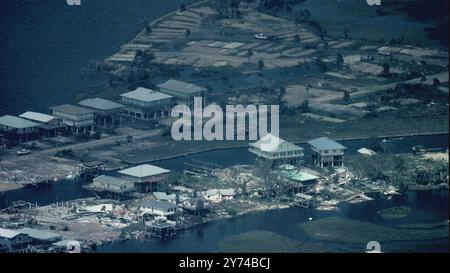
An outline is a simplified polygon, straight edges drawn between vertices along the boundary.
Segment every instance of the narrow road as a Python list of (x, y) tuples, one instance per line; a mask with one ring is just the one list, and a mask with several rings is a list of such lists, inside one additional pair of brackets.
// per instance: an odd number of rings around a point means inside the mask
[[(410, 80), (387, 84), (371, 86), (366, 87), (362, 90), (352, 93), (350, 97), (355, 98), (365, 96), (378, 92), (389, 89), (393, 89), (399, 83), (420, 83), (420, 78)], [(343, 92), (336, 91), (336, 94), (330, 94), (323, 96), (315, 98), (311, 98), (309, 102), (315, 103), (319, 103), (321, 104), (328, 103), (335, 100), (342, 100)], [(449, 76), (448, 72), (442, 72), (437, 74), (427, 76), (427, 80), (423, 83), (431, 85), (433, 83), (433, 79), (436, 78), (442, 83), (445, 83), (449, 81)]]
[(112, 136), (97, 140), (58, 147), (56, 148), (52, 148), (34, 152), (28, 155), (19, 157), (15, 155), (10, 155), (1, 158), (4, 160), (10, 161), (23, 160), (33, 160), (43, 156), (50, 156), (54, 155), (58, 151), (64, 149), (72, 149), (73, 151), (77, 151), (97, 147), (113, 144), (117, 142), (126, 141), (128, 135), (132, 136), (134, 140), (138, 140), (143, 139), (154, 136), (159, 134), (160, 129), (148, 130), (150, 131), (137, 132), (131, 133), (126, 135)]

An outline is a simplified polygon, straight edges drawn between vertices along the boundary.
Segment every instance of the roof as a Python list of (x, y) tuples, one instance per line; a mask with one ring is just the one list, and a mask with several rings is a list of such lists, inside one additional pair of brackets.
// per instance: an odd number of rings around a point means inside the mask
[(78, 104), (87, 107), (98, 110), (112, 110), (119, 109), (124, 107), (124, 105), (108, 100), (100, 98), (89, 98), (91, 99), (86, 99), (79, 102)]
[(301, 147), (277, 137), (269, 133), (263, 137), (258, 141), (254, 143), (251, 143), (250, 146), (254, 147), (262, 151), (271, 152), (281, 152), (297, 150), (304, 150)]
[(21, 118), (25, 118), (26, 119), (35, 121), (40, 122), (46, 123), (51, 121), (57, 117), (41, 113), (29, 111), (27, 111), (20, 115)]
[(5, 115), (5, 116), (0, 117), (0, 124), (6, 126), (20, 129), (39, 126), (39, 124), (35, 123), (25, 119), (18, 117), (9, 115)]
[(346, 149), (346, 147), (338, 143), (337, 142), (326, 137), (323, 137), (315, 139), (306, 142), (315, 148), (319, 150), (323, 150)]
[[(168, 194), (164, 192), (153, 192), (153, 194), (156, 198), (157, 200), (168, 201), (176, 201), (176, 195), (175, 193), (171, 194)], [(190, 199), (184, 195), (178, 195), (179, 197), (179, 201), (184, 201)]]
[(61, 237), (61, 235), (54, 233), (46, 231), (29, 228), (24, 228), (17, 230), (17, 231), (21, 233), (26, 234), (32, 238), (40, 240), (50, 240)]
[(64, 104), (62, 105), (61, 105), (50, 107), (51, 110), (61, 112), (72, 115), (79, 115), (90, 114), (94, 113), (94, 111), (90, 109), (82, 107), (69, 104)]
[(0, 237), (7, 238), (7, 239), (11, 239), (21, 234), (23, 234), (22, 233), (15, 230), (7, 229), (0, 228)]
[(235, 194), (235, 190), (230, 188), (231, 189), (212, 189), (205, 191), (200, 192), (201, 195), (206, 196), (210, 196), (218, 194), (228, 196), (234, 196)]
[(173, 204), (166, 201), (150, 200), (145, 200), (142, 204), (143, 207), (150, 208), (166, 210), (171, 209), (177, 208), (177, 206)]
[(207, 90), (206, 88), (198, 86), (194, 84), (176, 80), (170, 79), (169, 80), (165, 82), (158, 85), (157, 86), (164, 89), (173, 90), (183, 93), (188, 94)]
[(150, 102), (162, 100), (173, 98), (172, 96), (159, 92), (149, 89), (141, 87), (138, 87), (136, 90), (129, 92), (121, 94), (120, 96), (141, 101), (148, 102)]
[(281, 174), (285, 177), (296, 181), (303, 182), (311, 181), (313, 180), (317, 180), (319, 177), (316, 176), (303, 171), (293, 170), (291, 171), (281, 171)]
[(231, 189), (219, 189), (219, 192), (222, 194), (220, 195), (233, 196), (235, 195), (235, 189), (229, 188)]
[(110, 176), (102, 175), (101, 176), (95, 177), (93, 180), (94, 182), (99, 183), (109, 184), (118, 186), (129, 183), (129, 182), (119, 178)]
[(133, 167), (129, 168), (119, 171), (119, 173), (130, 176), (140, 178), (162, 174), (170, 172), (170, 170), (164, 169), (153, 165), (147, 164), (142, 164), (144, 165), (140, 165)]

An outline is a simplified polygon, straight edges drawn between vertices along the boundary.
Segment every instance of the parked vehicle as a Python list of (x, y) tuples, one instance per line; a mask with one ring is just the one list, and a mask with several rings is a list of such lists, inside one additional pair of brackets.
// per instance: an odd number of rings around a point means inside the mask
[(257, 39), (263, 40), (267, 40), (268, 38), (265, 34), (261, 33), (257, 34), (256, 34), (253, 36)]
[(27, 155), (31, 153), (31, 151), (27, 149), (22, 149), (16, 152), (18, 153), (15, 153), (19, 156)]

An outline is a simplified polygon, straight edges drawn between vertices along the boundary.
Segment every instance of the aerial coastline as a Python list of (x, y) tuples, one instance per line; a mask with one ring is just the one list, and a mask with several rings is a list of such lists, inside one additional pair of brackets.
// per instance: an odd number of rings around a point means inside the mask
[[(6, 141), (0, 155), (0, 199), (15, 191), (52, 187), (53, 183), (78, 183), (94, 197), (71, 200), (62, 199), (42, 205), (28, 200), (7, 199), (9, 205), (0, 210), (0, 223), (9, 228), (28, 226), (60, 234), (62, 238), (82, 241), (86, 251), (94, 251), (97, 246), (131, 240), (151, 240), (174, 237), (185, 230), (207, 223), (264, 211), (291, 208), (339, 213), (342, 204), (354, 204), (399, 198), (413, 191), (448, 191), (448, 142), (441, 140), (448, 136), (448, 67), (447, 50), (414, 46), (405, 42), (392, 43), (354, 38), (345, 33), (342, 37), (326, 33), (314, 20), (314, 14), (307, 16), (301, 3), (297, 6), (298, 17), (283, 12), (279, 17), (253, 2), (223, 9), (215, 7), (214, 1), (205, 0), (185, 5), (152, 21), (118, 52), (87, 69), (89, 76), (110, 78), (103, 87), (82, 89), (74, 98), (81, 102), (75, 107), (64, 105), (52, 107), (52, 115), (57, 116), (62, 111), (91, 116), (92, 121), (88, 126), (56, 125), (48, 135), (26, 141)], [(223, 106), (227, 104), (281, 104), (280, 139), (302, 153), (297, 157), (287, 156), (278, 162), (266, 159), (253, 141), (174, 141), (170, 134), (171, 119), (169, 105), (152, 104), (157, 110), (140, 109), (128, 99), (137, 93), (152, 96), (157, 92), (161, 98), (176, 96), (160, 86), (173, 79), (182, 80), (186, 89), (196, 87), (208, 94), (208, 102)], [(373, 233), (386, 242), (403, 241), (413, 234), (419, 234), (420, 240), (442, 239), (449, 226), (437, 218), (433, 234), (420, 229), (410, 231), (399, 227), (382, 229), (393, 236), (378, 235), (375, 224), (326, 217), (298, 225), (298, 229), (314, 239), (328, 241), (315, 235), (316, 229), (328, 232), (324, 226), (330, 221), (348, 229), (358, 226), (364, 231), (358, 239), (362, 242)], [(290, 241), (286, 251), (330, 251), (319, 244), (300, 246)], [(242, 162), (228, 165), (221, 151), (239, 150)], [(391, 217), (406, 218), (411, 209), (390, 207)], [(321, 145), (331, 145), (334, 153), (330, 164), (320, 150)], [(165, 161), (175, 165), (179, 159), (184, 165), (178, 170), (163, 168), (158, 164)], [(211, 153), (224, 162), (223, 166), (200, 156)], [(114, 183), (131, 184), (134, 188), (108, 190)], [(265, 233), (246, 233), (250, 245)], [(91, 108), (95, 99), (110, 109)], [(234, 249), (232, 243), (240, 236), (224, 242), (224, 248)], [(29, 251), (62, 251), (54, 246)], [(342, 233), (329, 241), (342, 241)], [(276, 237), (282, 243), (286, 238)], [(345, 146), (354, 141), (351, 148)]]

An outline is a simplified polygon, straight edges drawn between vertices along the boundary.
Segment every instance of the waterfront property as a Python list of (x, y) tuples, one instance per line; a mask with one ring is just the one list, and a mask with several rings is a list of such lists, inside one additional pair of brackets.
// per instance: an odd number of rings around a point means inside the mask
[(346, 147), (338, 143), (337, 142), (326, 137), (319, 138), (308, 141), (308, 143), (311, 147), (312, 153), (312, 159), (314, 164), (322, 168), (331, 166), (332, 167), (338, 167), (344, 165), (344, 152)]
[(280, 176), (286, 179), (288, 183), (290, 183), (293, 193), (295, 194), (297, 193), (308, 192), (313, 189), (317, 182), (319, 177), (304, 170), (298, 169), (291, 165), (282, 165), (279, 172)]
[(135, 190), (133, 182), (124, 180), (120, 178), (105, 175), (101, 175), (99, 176), (94, 178), (92, 183), (89, 187), (91, 190), (99, 192), (111, 193), (113, 194), (124, 195), (131, 192)]
[(93, 131), (94, 119), (94, 112), (96, 111), (86, 108), (69, 104), (64, 104), (56, 106), (50, 108), (54, 116), (62, 120), (63, 124), (65, 124), (69, 130), (77, 134), (85, 132)]
[(160, 118), (164, 118), (168, 116), (170, 109), (172, 105), (173, 96), (142, 87), (138, 87), (136, 90), (129, 92), (121, 94), (121, 101), (126, 105), (123, 112), (125, 116), (146, 120), (156, 120)]
[(212, 202), (213, 203), (218, 203), (226, 200), (230, 200), (233, 199), (236, 194), (234, 189), (211, 189), (209, 190), (200, 192), (200, 195), (206, 199), (207, 200)]
[(9, 140), (15, 142), (20, 142), (27, 141), (37, 136), (39, 129), (39, 124), (19, 117), (8, 115), (0, 117), (0, 132)]
[(152, 237), (162, 238), (167, 237), (174, 236), (176, 233), (176, 221), (173, 221), (162, 218), (158, 218), (151, 221), (146, 221), (145, 224), (145, 230), (148, 235)]
[(153, 194), (157, 200), (164, 201), (165, 201), (176, 204), (178, 202), (182, 203), (189, 199), (190, 198), (185, 195), (180, 194), (178, 195), (174, 193), (170, 194), (168, 194), (164, 192), (153, 192)]
[(4, 251), (12, 252), (15, 251), (25, 248), (26, 246), (32, 242), (31, 238), (29, 237), (24, 233), (20, 232), (16, 230), (6, 229), (0, 228), (0, 253), (4, 248)]
[(177, 206), (171, 203), (166, 201), (151, 200), (147, 200), (142, 203), (142, 205), (140, 209), (143, 215), (148, 214), (146, 215), (159, 216), (168, 217), (172, 216), (176, 214)]
[(170, 171), (153, 165), (148, 164), (139, 165), (119, 171), (120, 174), (124, 175), (124, 179), (127, 180), (133, 181), (137, 189), (142, 192), (152, 192), (157, 191), (159, 183), (163, 182), (167, 177), (167, 176)]
[(22, 228), (16, 231), (19, 232), (23, 234), (26, 234), (31, 240), (33, 245), (45, 245), (54, 243), (61, 240), (62, 236), (56, 233), (51, 232), (47, 231), (30, 228)]
[(84, 162), (76, 166), (76, 172), (80, 177), (82, 181), (89, 181), (95, 177), (96, 177), (104, 173), (105, 169), (105, 165), (103, 162), (99, 161), (87, 161), (89, 162)]
[(159, 91), (172, 96), (176, 98), (178, 104), (185, 104), (191, 107), (194, 103), (194, 97), (202, 97), (203, 102), (202, 100), (203, 106), (206, 102), (207, 96), (207, 89), (203, 87), (198, 86), (194, 84), (176, 80), (170, 79), (165, 82), (158, 85)]
[(300, 163), (304, 155), (303, 148), (300, 147), (290, 142), (286, 141), (271, 134), (267, 134), (258, 141), (250, 144), (249, 151), (253, 154), (262, 159), (267, 160), (277, 161), (278, 162), (298, 164)]
[(94, 110), (94, 119), (95, 123), (98, 127), (109, 128), (118, 126), (121, 122), (121, 115), (120, 115), (124, 108), (124, 105), (108, 100), (100, 98), (91, 98), (80, 101), (78, 104), (84, 107)]
[(48, 137), (52, 136), (56, 136), (59, 128), (60, 129), (64, 127), (64, 126), (65, 125), (61, 124), (60, 120), (54, 116), (42, 113), (30, 111), (28, 111), (21, 114), (20, 117), (28, 120), (38, 124), (44, 136)]

